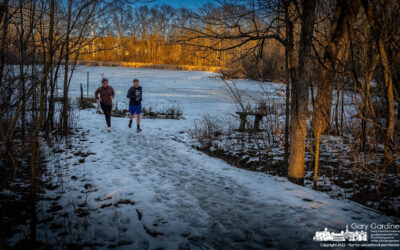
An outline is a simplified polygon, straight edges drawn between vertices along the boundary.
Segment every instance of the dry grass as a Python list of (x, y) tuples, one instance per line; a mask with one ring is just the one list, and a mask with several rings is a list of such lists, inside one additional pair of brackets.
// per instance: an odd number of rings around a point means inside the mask
[(80, 109), (86, 109), (95, 108), (94, 102), (95, 103), (96, 103), (96, 99), (94, 98), (82, 98), (84, 99), (79, 98), (78, 100), (78, 104)]
[(85, 60), (81, 60), (77, 62), (78, 65), (95, 66), (118, 67), (142, 68), (164, 69), (169, 70), (177, 70), (200, 71), (204, 71), (219, 72), (221, 69), (221, 67), (209, 66), (203, 66), (185, 65), (181, 65), (159, 64), (148, 63), (128, 62), (115, 62), (97, 61)]

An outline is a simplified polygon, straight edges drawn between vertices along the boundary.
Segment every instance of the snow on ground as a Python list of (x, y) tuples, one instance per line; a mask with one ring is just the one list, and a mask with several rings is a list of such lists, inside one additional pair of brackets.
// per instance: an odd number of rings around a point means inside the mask
[[(293, 184), (282, 178), (236, 168), (219, 159), (212, 158), (191, 148), (188, 144), (180, 142), (186, 140), (186, 134), (181, 132), (192, 128), (193, 121), (208, 113), (234, 112), (235, 108), (228, 98), (222, 83), (210, 77), (212, 73), (198, 72), (96, 67), (88, 68), (81, 67), (74, 77), (72, 89), (77, 89), (79, 78), (85, 83), (86, 69), (94, 75), (104, 72), (117, 92), (117, 101), (125, 103), (125, 93), (133, 78), (140, 78), (144, 91), (144, 103), (178, 104), (182, 106), (185, 120), (142, 120), (143, 133), (138, 133), (127, 126), (128, 118), (112, 118), (112, 132), (107, 134), (104, 118), (93, 110), (77, 111), (78, 125), (81, 135), (73, 143), (71, 148), (62, 148), (66, 151), (49, 163), (49, 171), (53, 173), (52, 180), (59, 187), (44, 194), (48, 199), (39, 204), (39, 214), (38, 239), (54, 244), (68, 241), (103, 248), (118, 246), (119, 249), (234, 249), (262, 249), (269, 248), (292, 249), (319, 249), (319, 243), (312, 240), (314, 233), (327, 227), (338, 232), (352, 223), (362, 224), (395, 222), (393, 218), (383, 216), (354, 202), (332, 199), (326, 194)], [(257, 82), (245, 81), (249, 89), (256, 89)], [(269, 84), (270, 89), (282, 86)], [(91, 86), (92, 94), (96, 86)]]
[[(109, 80), (109, 84), (115, 89), (116, 97), (114, 103), (118, 103), (118, 107), (127, 108), (128, 102), (126, 95), (128, 88), (132, 86), (134, 77), (139, 79), (144, 91), (143, 96), (144, 101), (142, 105), (180, 105), (186, 113), (187, 118), (191, 121), (207, 113), (231, 112), (236, 111), (235, 105), (232, 105), (230, 96), (227, 91), (224, 83), (216, 78), (215, 74), (210, 72), (186, 71), (182, 71), (151, 69), (137, 69), (118, 67), (114, 68), (104, 67), (96, 67), (78, 66), (77, 70), (74, 72), (71, 83), (70, 92), (72, 96), (80, 96), (80, 82), (83, 86), (84, 93), (86, 96), (86, 88), (87, 72), (89, 72), (89, 95), (92, 97), (96, 89), (100, 86), (101, 78), (106, 76)], [(239, 80), (237, 84), (238, 88), (246, 92), (244, 98), (250, 99), (252, 96), (260, 96), (263, 92), (258, 82), (247, 80)], [(285, 85), (281, 84), (269, 84), (265, 83), (265, 91), (281, 99), (280, 92), (285, 89)], [(60, 77), (58, 85), (62, 86), (61, 81), (63, 77)]]

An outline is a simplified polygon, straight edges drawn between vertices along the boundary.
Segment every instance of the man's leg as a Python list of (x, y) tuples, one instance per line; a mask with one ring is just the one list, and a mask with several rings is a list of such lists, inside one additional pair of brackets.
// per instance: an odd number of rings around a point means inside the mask
[(110, 105), (111, 106), (106, 106), (106, 114), (105, 112), (106, 116), (106, 121), (109, 128), (111, 127), (111, 112), (112, 106)]
[(108, 127), (110, 126), (108, 126), (107, 111), (107, 106), (102, 104), (102, 102), (100, 105), (103, 112), (104, 113), (106, 122)]

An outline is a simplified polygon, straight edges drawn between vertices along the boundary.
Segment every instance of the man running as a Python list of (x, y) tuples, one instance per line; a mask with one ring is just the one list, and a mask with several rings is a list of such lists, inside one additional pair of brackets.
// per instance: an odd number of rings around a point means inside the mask
[[(100, 101), (101, 108), (103, 112), (104, 113), (108, 128), (108, 132), (111, 132), (111, 117), (112, 105), (112, 101), (115, 95), (114, 91), (112, 87), (108, 85), (108, 79), (103, 77), (102, 82), (102, 86), (97, 89), (95, 93), (95, 98)], [(100, 97), (98, 96), (100, 93)]]
[(135, 114), (136, 114), (137, 128), (137, 132), (141, 132), (140, 123), (141, 106), (142, 96), (142, 88), (139, 84), (139, 80), (134, 78), (133, 82), (133, 86), (128, 89), (127, 96), (130, 100), (129, 105), (130, 116), (129, 127), (130, 129), (132, 126), (132, 120)]

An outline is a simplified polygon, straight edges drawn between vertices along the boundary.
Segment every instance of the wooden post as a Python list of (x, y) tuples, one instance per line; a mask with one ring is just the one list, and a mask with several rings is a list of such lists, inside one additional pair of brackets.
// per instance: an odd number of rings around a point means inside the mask
[(254, 127), (252, 128), (256, 131), (260, 130), (259, 129), (259, 127), (260, 121), (261, 121), (263, 116), (261, 115), (255, 115)]
[(89, 96), (89, 71), (87, 71), (87, 96)]
[(83, 87), (81, 82), (80, 84), (81, 98), (82, 101), (83, 99)]
[(241, 120), (240, 124), (239, 131), (243, 131), (245, 130), (245, 126), (247, 118), (247, 115), (245, 114), (240, 114), (240, 120)]

